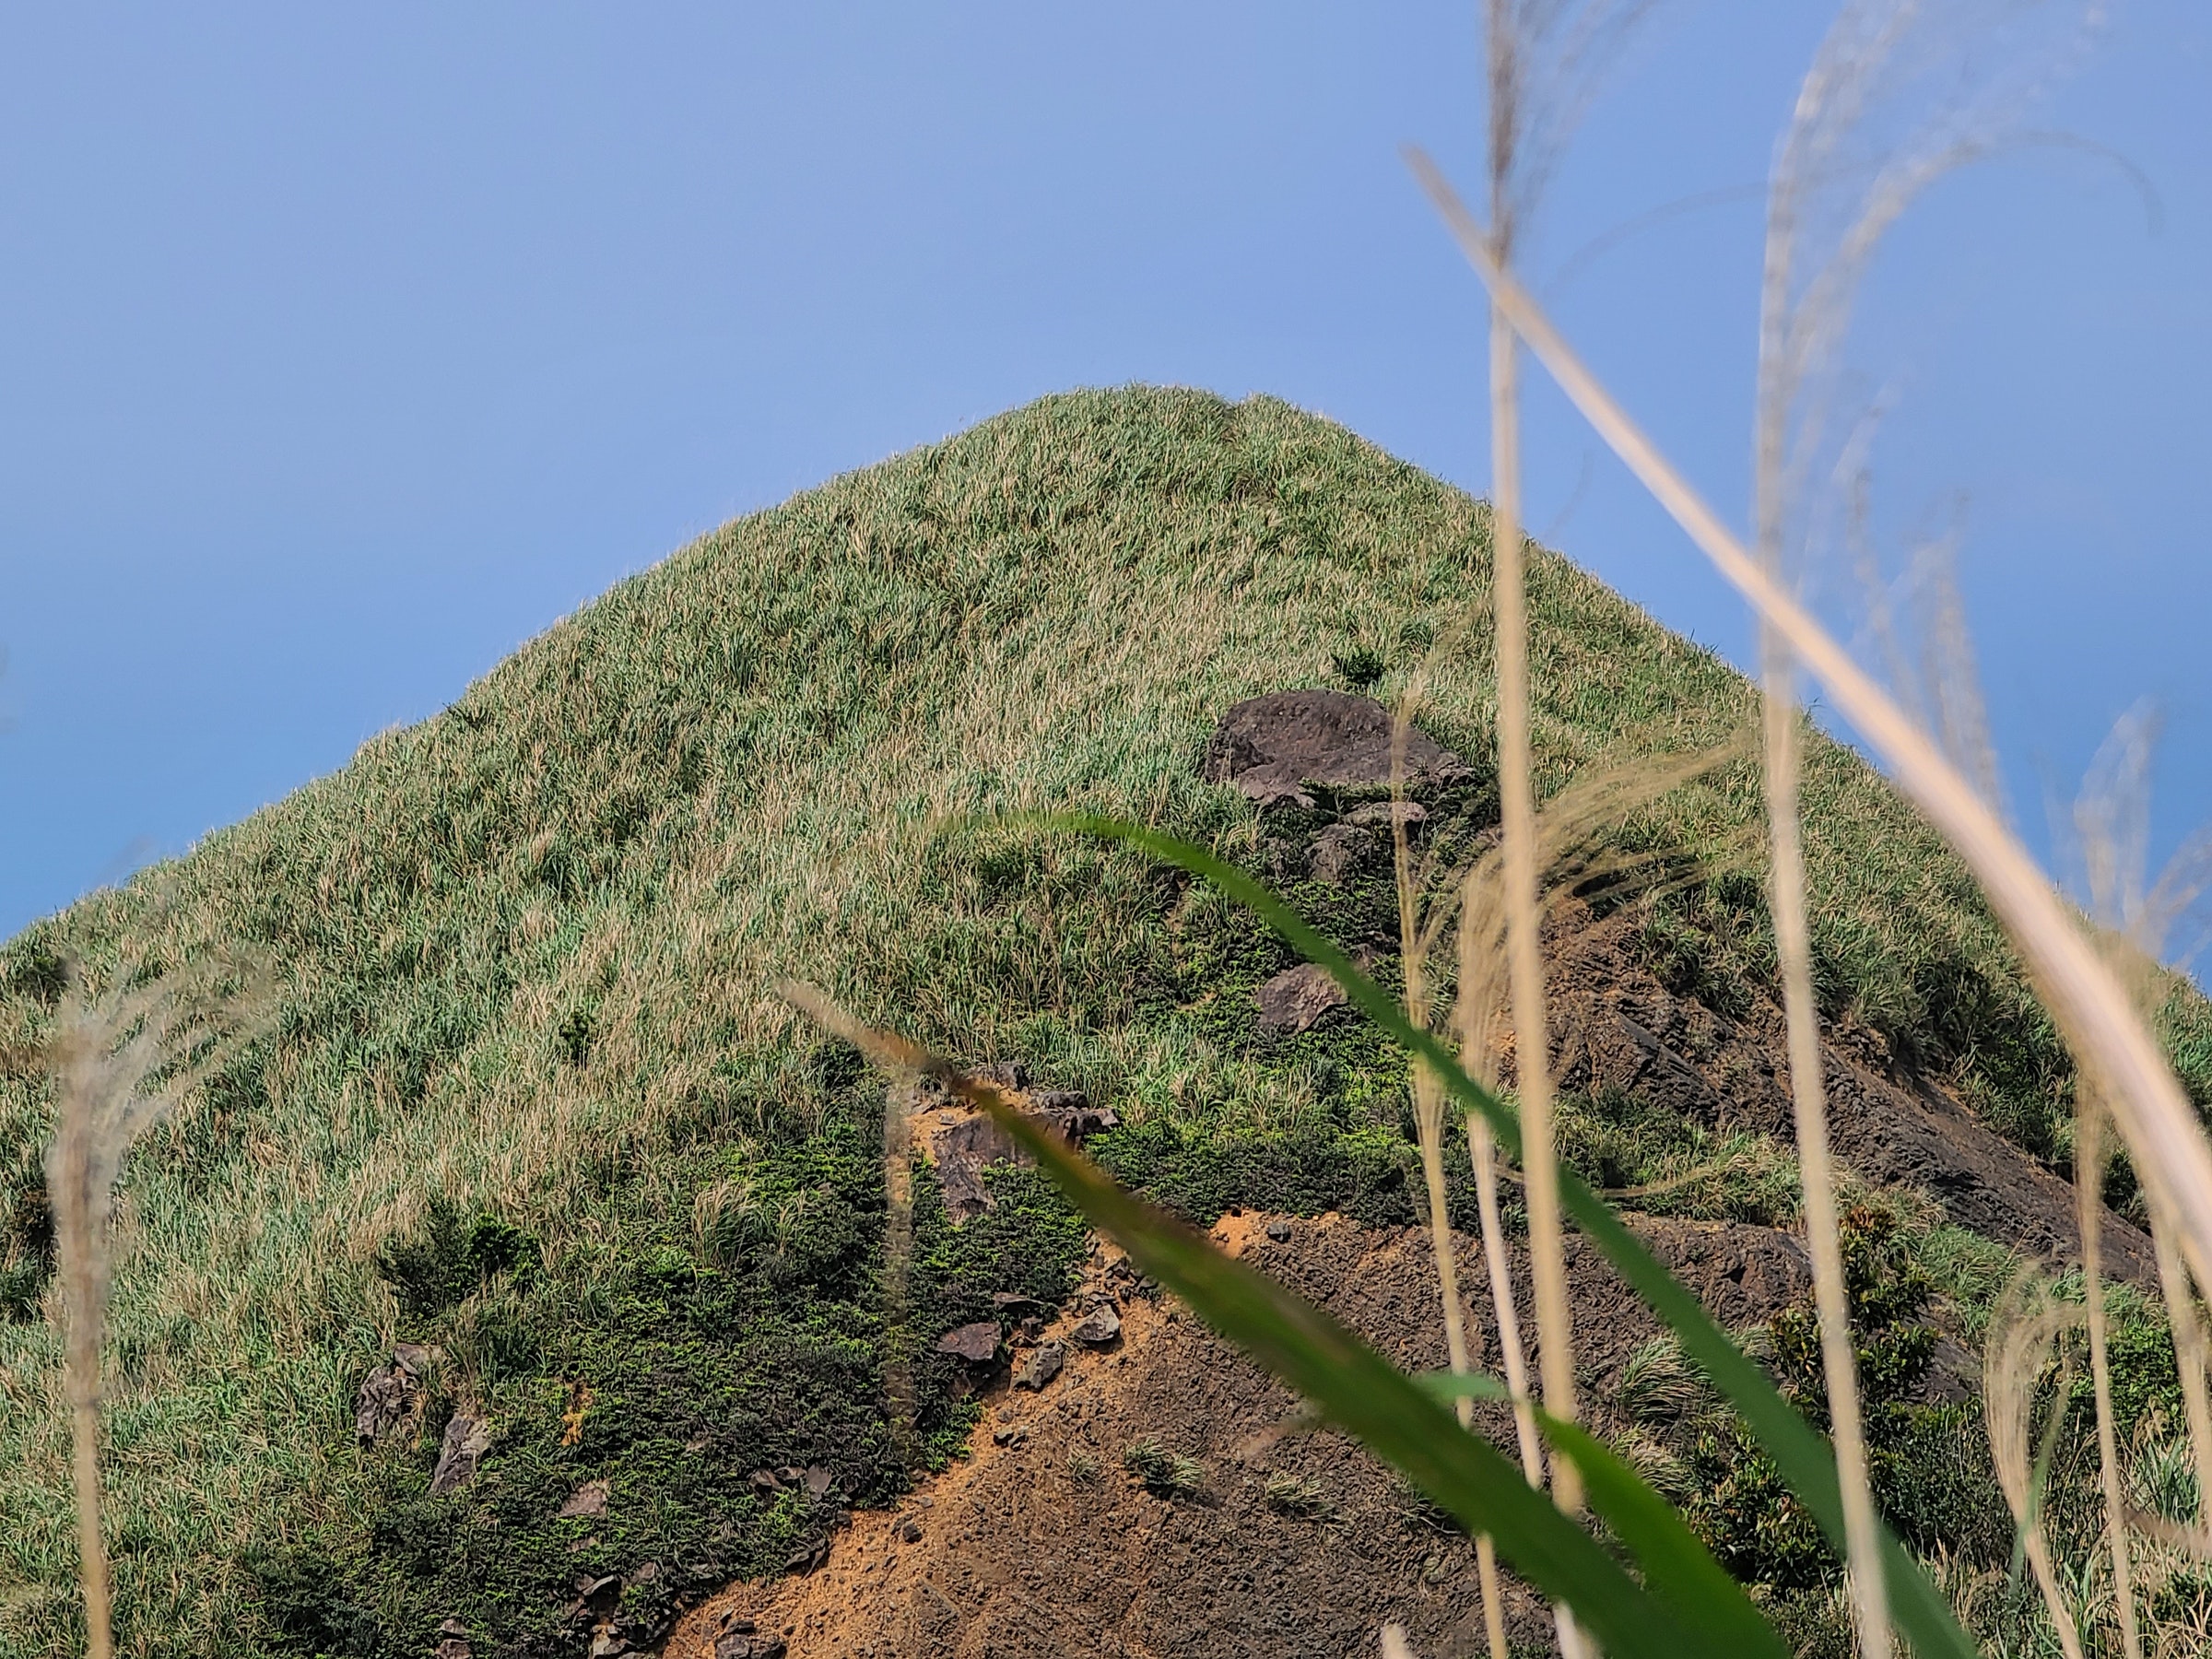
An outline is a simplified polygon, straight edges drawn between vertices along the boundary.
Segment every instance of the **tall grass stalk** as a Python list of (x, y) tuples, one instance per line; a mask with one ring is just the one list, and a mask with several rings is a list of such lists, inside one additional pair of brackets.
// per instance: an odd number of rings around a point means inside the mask
[[(1442, 1159), (1442, 1132), (1446, 1106), (1441, 1079), (1425, 1065), (1413, 1067), (1416, 1124), (1450, 1370), (1456, 1375), (1469, 1372), (1469, 1356)], [(1408, 1018), (1422, 1030), (1431, 1029), (1432, 997), (1428, 974), (1428, 941), (1421, 916), (1419, 873), (1416, 870), (1403, 817), (1394, 814), (1394, 853), (1406, 1004)], [(1463, 1427), (1471, 1422), (1472, 1400), (1462, 1398), (1457, 1409)], [(1397, 727), (1402, 734), (1407, 723), (1402, 715)]]
[[(1445, 1102), (1441, 1080), (1430, 1067), (1417, 1063), (1412, 1075), (1416, 1121), (1450, 1371), (1456, 1375), (1469, 1374), (1470, 1362), (1442, 1157)], [(1433, 1011), (1427, 970), (1428, 940), (1420, 910), (1421, 880), (1415, 865), (1404, 815), (1393, 812), (1393, 843), (1407, 1016), (1422, 1030), (1430, 1030)], [(1497, 1578), (1494, 1541), (1486, 1534), (1477, 1537), (1478, 1588), (1492, 1659), (1506, 1659), (1500, 1586)], [(1412, 697), (1404, 698), (1394, 733), (1394, 796), (1402, 796), (1404, 740), (1410, 728)], [(1462, 1430), (1472, 1428), (1474, 1399), (1464, 1394), (1453, 1405)]]
[(913, 1239), (912, 1182), (911, 1089), (901, 1083), (887, 1088), (883, 1131), (886, 1194), (885, 1254), (886, 1351), (885, 1382), (891, 1448), (900, 1468), (912, 1467), (914, 1405), (908, 1307)]
[[(1559, 1198), (1537, 887), (1534, 793), (1530, 748), (1526, 602), (1520, 512), (1515, 345), (1501, 314), (1493, 323), (1490, 364), (1493, 488), (1491, 535), (1499, 709), (1497, 717), (1515, 1076), (1523, 1128), (1530, 1259), (1544, 1401), (1547, 1410), (1567, 1421), (1575, 1418), (1571, 1317)], [(1554, 1495), (1570, 1512), (1580, 1505), (1573, 1471), (1563, 1465), (1554, 1471)], [(1494, 60), (1512, 57), (1511, 41), (1493, 44), (1492, 85), (1514, 78)], [(1492, 0), (1492, 18), (1507, 8), (1503, 0)], [(1500, 258), (1511, 251), (1501, 237)], [(1562, 1627), (1563, 1644), (1573, 1640)]]
[[(2073, 806), (2069, 828), (2080, 869), (2083, 903), (2100, 929), (2105, 957), (2146, 1018), (2153, 1017), (2171, 990), (2171, 974), (2159, 962), (2179, 921), (2195, 908), (2212, 881), (2212, 833), (2194, 835), (2173, 854), (2154, 883), (2147, 880), (2150, 763), (2157, 721), (2147, 704), (2124, 713), (2093, 759)], [(2174, 1220), (2153, 1194), (2148, 1207), (2154, 1251), (2176, 1353), (2177, 1371), (2200, 1496), (2199, 1529), (2204, 1527), (2206, 1494), (2212, 1494), (2212, 1401), (2207, 1398), (2204, 1334), (2188, 1274), (2174, 1243)], [(2077, 1093), (2077, 1185), (2079, 1198), (2085, 1141), (2095, 1191), (2101, 1185), (2101, 1101), (2091, 1086)], [(2091, 1332), (2093, 1359), (2103, 1348), (2101, 1306), (2092, 1286), (2091, 1303), (2097, 1322)], [(2086, 1211), (2081, 1231), (2087, 1272), (2092, 1245)], [(2108, 1416), (2109, 1378), (2099, 1403), (2100, 1419)], [(2115, 1590), (2126, 1608), (2126, 1587), (2116, 1571)], [(2109, 1422), (2100, 1421), (2100, 1441), (2116, 1438)]]
[[(2037, 1387), (2062, 1334), (2078, 1319), (2077, 1311), (2050, 1299), (2033, 1280), (2023, 1278), (2014, 1285), (1993, 1312), (1983, 1359), (1983, 1408), (1998, 1483), (2014, 1518), (2017, 1535), (2065, 1659), (2085, 1659), (2078, 1631), (2059, 1576), (2041, 1515), (2041, 1473), (2043, 1461), (2032, 1444)], [(2068, 1389), (2062, 1382), (2052, 1403), (2054, 1417), (2045, 1440), (2053, 1439)]]
[(2212, 1391), (2207, 1388), (2206, 1345), (2205, 1328), (2188, 1271), (2175, 1248), (2173, 1218), (2153, 1211), (2151, 1231), (2161, 1289), (2176, 1349), (2177, 1368), (2199, 1498), (2198, 1531), (2206, 1532), (2206, 1521), (2212, 1518)]
[(63, 1371), (70, 1408), (81, 1587), (89, 1659), (108, 1659), (113, 1650), (111, 1571), (100, 1520), (101, 1349), (114, 1264), (110, 1231), (122, 1162), (130, 1147), (223, 1063), (255, 1029), (264, 998), (224, 959), (166, 976), (150, 975), (135, 983), (132, 969), (118, 971), (115, 987), (97, 996), (72, 972), (55, 1030), (44, 1048), (56, 1085), (55, 1129), (44, 1163), (53, 1223), (57, 1274), (66, 1322)]
[[(1599, 884), (1617, 892), (1647, 873), (1649, 857), (1623, 856), (1602, 845), (1603, 830), (1735, 755), (1735, 747), (1726, 746), (1695, 753), (1590, 766), (1534, 816), (1539, 934), (1574, 892)], [(1459, 881), (1454, 1023), (1462, 1064), (1482, 1087), (1495, 1094), (1500, 1088), (1499, 1052), (1510, 1025), (1511, 967), (1504, 946), (1511, 923), (1503, 846), (1477, 858)], [(1492, 1129), (1478, 1112), (1466, 1117), (1466, 1133), (1502, 1366), (1513, 1399), (1518, 1444), (1524, 1474), (1533, 1487), (1543, 1485), (1543, 1448), (1531, 1403), (1527, 1366), (1500, 1203), (1499, 1147)]]
[(2112, 1381), (2100, 1268), (2103, 1170), (2101, 1138), (2102, 1116), (2092, 1088), (2082, 1088), (2076, 1126), (2075, 1198), (2079, 1236), (2100, 1465), (2100, 1484), (2111, 1559), (2116, 1613), (2126, 1659), (2141, 1659), (2142, 1650), (2131, 1567), (2128, 1525), (2123, 1492), (2112, 1397)]
[[(1465, 1117), (1465, 1130), (1477, 1190), (1479, 1224), (1501, 1362), (1510, 1393), (1521, 1467), (1530, 1487), (1540, 1489), (1544, 1483), (1542, 1447), (1532, 1408), (1526, 1361), (1500, 1204), (1496, 1138), (1487, 1121), (1477, 1112)], [(1484, 1085), (1495, 1089), (1497, 1081), (1488, 1032), (1469, 988), (1475, 983), (1477, 956), (1472, 894), (1463, 899), (1460, 914), (1458, 1031), (1463, 1062), (1477, 1072)], [(1507, 1651), (1501, 1595), (1497, 1581), (1494, 1547), (1487, 1536), (1477, 1541), (1477, 1566), (1481, 1583), (1487, 1638), (1494, 1659)]]
[[(1794, 665), (1788, 643), (1770, 618), (1759, 626), (1764, 780), (1770, 846), (1770, 900), (1784, 1009), (1788, 1066), (1821, 1355), (1844, 1512), (1853, 1621), (1865, 1659), (1888, 1659), (1893, 1650), (1863, 1425), (1829, 1130), (1818, 1012), (1814, 998), (1799, 794), (1801, 761)], [(1841, 273), (1819, 271), (1808, 285), (1799, 269), (1802, 199), (1823, 168), (1864, 89), (1868, 54), (1851, 34), (1849, 10), (1826, 40), (1804, 82), (1770, 185), (1761, 288), (1758, 390), (1754, 424), (1754, 538), (1760, 569), (1778, 588), (1788, 584), (1784, 547), (1793, 495), (1792, 431), (1808, 372), (1836, 322), (1823, 308), (1842, 309), (1846, 293), (1824, 280)]]
[(2178, 1219), (2182, 1254), (2200, 1282), (2212, 1282), (2212, 1155), (2191, 1105), (2129, 995), (2049, 879), (1985, 800), (1942, 750), (1787, 589), (1776, 582), (1589, 370), (1533, 299), (1492, 258), (1487, 235), (1426, 155), (1415, 149), (1407, 157), (1469, 262), (1520, 335), (1593, 428), (1732, 585), (1748, 600), (1888, 770), (1893, 780), (1966, 863), (2024, 959), (2033, 982), (2079, 1060), (2107, 1091), (2117, 1126), (2155, 1202)]
[[(1530, 715), (1527, 606), (1522, 526), (1517, 341), (1506, 318), (1493, 308), (1488, 357), (1492, 485), (1490, 534), (1498, 708), (1496, 720), (1505, 869), (1506, 927), (1532, 1280), (1545, 1406), (1570, 1423), (1576, 1416), (1571, 1300), (1567, 1283), (1559, 1188), (1540, 918)], [(1484, 19), (1492, 252), (1500, 267), (1511, 268), (1523, 192), (1538, 189), (1547, 157), (1524, 154), (1532, 135), (1531, 84), (1536, 55), (1547, 35), (1566, 28), (1576, 43), (1568, 59), (1603, 35), (1609, 7), (1601, 3), (1579, 14), (1573, 0), (1487, 0)], [(1554, 1499), (1570, 1514), (1581, 1507), (1578, 1476), (1571, 1461), (1554, 1461)], [(1557, 1611), (1559, 1643), (1567, 1659), (1575, 1659), (1584, 1649), (1569, 1613)]]

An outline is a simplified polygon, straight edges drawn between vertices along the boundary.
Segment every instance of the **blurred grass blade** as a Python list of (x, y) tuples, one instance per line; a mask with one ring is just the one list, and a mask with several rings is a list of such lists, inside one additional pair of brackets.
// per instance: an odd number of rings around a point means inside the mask
[(1538, 1420), (1556, 1453), (1572, 1460), (1583, 1477), (1585, 1499), (1636, 1559), (1649, 1590), (1700, 1630), (1708, 1653), (1785, 1659), (1787, 1649), (1739, 1585), (1728, 1576), (1676, 1510), (1621, 1459), (1583, 1429), (1539, 1411)]
[(1488, 1403), (1510, 1404), (1512, 1398), (1510, 1388), (1502, 1380), (1484, 1372), (1439, 1371), (1415, 1374), (1413, 1381), (1441, 1403), (1449, 1406), (1462, 1399), (1471, 1399)]
[[(1562, 1206), (1637, 1292), (1673, 1330), (1688, 1353), (1732, 1404), (1792, 1489), (1806, 1503), (1839, 1556), (1847, 1550), (1841, 1499), (1832, 1450), (1777, 1393), (1769, 1376), (1745, 1355), (1605, 1203), (1570, 1171), (1559, 1171)], [(1499, 1142), (1517, 1159), (1521, 1155), (1520, 1126), (1512, 1109), (1470, 1077), (1438, 1038), (1413, 1026), (1389, 994), (1364, 975), (1347, 955), (1260, 882), (1205, 849), (1127, 822), (1087, 815), (1058, 815), (1044, 821), (1060, 829), (1131, 844), (1211, 883), (1251, 911), (1305, 957), (1329, 972), (1354, 1005), (1441, 1078), (1448, 1091), (1488, 1122)], [(1974, 1659), (1975, 1651), (1941, 1594), (1885, 1526), (1883, 1553), (1891, 1615), (1923, 1659)]]
[[(1673, 1606), (1683, 1621), (1697, 1630), (1708, 1652), (1783, 1658), (1787, 1651), (1740, 1586), (1725, 1572), (1673, 1507), (1623, 1460), (1579, 1426), (1537, 1409), (1535, 1417), (1556, 1453), (1573, 1461), (1584, 1482), (1584, 1498), (1635, 1559), (1649, 1591)], [(1412, 1381), (1447, 1406), (1464, 1398), (1504, 1404), (1512, 1398), (1504, 1381), (1483, 1372), (1427, 1371)]]
[(965, 1077), (943, 1060), (900, 1037), (860, 1025), (808, 987), (786, 984), (783, 995), (879, 1064), (924, 1072), (984, 1112), (1050, 1174), (1091, 1223), (1120, 1242), (1138, 1267), (1307, 1399), (1325, 1421), (1359, 1440), (1475, 1535), (1488, 1534), (1510, 1566), (1547, 1598), (1566, 1603), (1614, 1659), (1690, 1659), (1714, 1651), (1694, 1625), (1640, 1586), (1595, 1540), (1525, 1482), (1519, 1469), (1481, 1438), (1465, 1431), (1430, 1392), (1399, 1371), (1340, 1323), (1291, 1290), (1221, 1253), (1188, 1225), (1128, 1193), (1041, 1122), (1021, 1112), (994, 1086)]

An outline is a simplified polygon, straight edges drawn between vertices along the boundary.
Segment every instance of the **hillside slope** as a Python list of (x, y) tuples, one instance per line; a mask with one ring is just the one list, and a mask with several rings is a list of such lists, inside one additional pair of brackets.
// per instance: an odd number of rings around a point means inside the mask
[[(1282, 403), (1135, 388), (1051, 398), (724, 527), (553, 628), (423, 724), (376, 737), (341, 771), (14, 940), (0, 965), (0, 1046), (20, 1056), (51, 1016), (62, 963), (174, 962), (218, 942), (258, 953), (281, 982), (276, 1030), (131, 1158), (112, 1350), (110, 1489), (126, 1651), (424, 1653), (451, 1617), (503, 1652), (576, 1652), (571, 1604), (603, 1579), (646, 1626), (713, 1584), (805, 1560), (846, 1508), (888, 1502), (907, 1482), (885, 1420), (879, 1291), (882, 1088), (775, 998), (775, 981), (795, 975), (964, 1058), (1016, 1060), (1122, 1112), (1116, 1167), (1201, 1213), (1236, 1203), (1407, 1223), (1398, 1066), (1356, 1032), (1256, 1046), (1232, 990), (1271, 962), (1267, 947), (1135, 858), (991, 817), (1080, 803), (1254, 855), (1250, 807), (1194, 769), (1220, 711), (1256, 692), (1340, 682), (1339, 658), (1379, 657), (1385, 699), (1427, 660), (1425, 726), (1465, 756), (1489, 753), (1486, 518), (1480, 504)], [(2055, 1157), (2069, 1074), (1963, 873), (1865, 767), (1817, 742), (1806, 787), (1822, 991), (1834, 1015), (2036, 1158)], [(35, 1195), (46, 1086), (19, 1060), (0, 1099), (0, 1653), (63, 1653), (74, 1642), (66, 1442)], [(1554, 555), (1534, 561), (1537, 747), (1548, 788), (1603, 757), (1724, 741), (1751, 710), (1746, 683)], [(1756, 820), (1756, 781), (1738, 765), (1640, 818), (1635, 834), (1677, 856), (1687, 878), (1637, 935), (1682, 996), (1724, 1003), (1768, 974), (1755, 877), (1698, 860)], [(953, 1229), (925, 1172), (917, 1199), (916, 1340), (1026, 1296), (1049, 1310), (1077, 1284), (1082, 1233), (1033, 1176), (1005, 1171), (990, 1218)], [(356, 1445), (357, 1391), (401, 1340), (437, 1350), (394, 1433)], [(975, 1415), (958, 1366), (918, 1359), (919, 1461), (942, 1463)], [(490, 1445), (474, 1482), (433, 1494), (442, 1424), (480, 1416)], [(555, 1512), (602, 1478), (616, 1495), (601, 1514)]]

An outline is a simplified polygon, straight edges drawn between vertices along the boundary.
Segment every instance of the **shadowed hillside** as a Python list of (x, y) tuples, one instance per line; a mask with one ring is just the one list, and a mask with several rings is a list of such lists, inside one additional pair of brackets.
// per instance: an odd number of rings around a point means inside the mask
[[(886, 1416), (886, 1353), (912, 1362), (920, 1465), (943, 1465), (982, 1409), (940, 1333), (1031, 1306), (1047, 1321), (1082, 1283), (1085, 1234), (1033, 1171), (993, 1169), (994, 1208), (953, 1226), (932, 1166), (917, 1173), (912, 1322), (888, 1328), (881, 1290), (883, 1084), (773, 995), (794, 975), (968, 1061), (1014, 1061), (1120, 1113), (1092, 1147), (1113, 1170), (1210, 1222), (1230, 1207), (1344, 1215), (1382, 1230), (1417, 1221), (1399, 1061), (1342, 1021), (1280, 1037), (1254, 1030), (1251, 990), (1289, 960), (1238, 916), (1132, 856), (993, 816), (1070, 805), (1143, 819), (1265, 868), (1269, 844), (1247, 802), (1197, 771), (1214, 722), (1241, 698), (1379, 674), (1384, 701), (1427, 662), (1422, 726), (1483, 771), (1489, 756), (1484, 509), (1335, 427), (1276, 402), (1138, 389), (1050, 398), (723, 528), (559, 624), (425, 724), (374, 738), (347, 769), (14, 940), (0, 965), (0, 1653), (63, 1653), (76, 1642), (67, 1438), (38, 1170), (48, 1098), (29, 1053), (74, 961), (94, 977), (230, 945), (266, 961), (280, 989), (274, 1029), (130, 1159), (112, 1341), (107, 1487), (125, 1651), (409, 1654), (471, 1639), (477, 1653), (582, 1653), (591, 1621), (618, 1613), (644, 1642), (724, 1583), (811, 1564), (847, 1513), (892, 1504), (909, 1486)], [(2005, 1193), (2028, 1193), (2062, 1159), (2070, 1070), (1959, 867), (1853, 756), (1816, 741), (1806, 790), (1820, 991), (1870, 1084), (2006, 1138)], [(1729, 740), (1752, 712), (1747, 685), (1556, 556), (1534, 563), (1537, 756), (1548, 787), (1603, 759)], [(1756, 776), (1737, 764), (1638, 815), (1624, 836), (1669, 861), (1666, 893), (1609, 920), (1618, 971), (1695, 1027), (1702, 1010), (1760, 1033), (1771, 960), (1757, 879), (1728, 849), (1757, 818)], [(1635, 1171), (1655, 1144), (1773, 1127), (1713, 1105), (1623, 1112), (1653, 1071), (1592, 1046), (1578, 1152)], [(1296, 894), (1347, 940), (1375, 931), (1387, 879)], [(2208, 1030), (2194, 998), (2175, 1014), (2183, 1075), (2204, 1100)], [(1787, 1160), (1769, 1152), (1771, 1215), (1790, 1217)], [(383, 1368), (388, 1410), (356, 1419), (364, 1379)], [(2064, 1228), (2001, 1241), (2064, 1251)], [(1943, 1218), (1906, 1206), (1920, 1240)]]

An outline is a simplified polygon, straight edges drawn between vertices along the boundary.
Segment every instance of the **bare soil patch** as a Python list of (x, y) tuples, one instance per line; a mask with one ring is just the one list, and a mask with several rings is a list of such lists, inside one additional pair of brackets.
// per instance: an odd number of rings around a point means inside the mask
[[(666, 1648), (670, 1659), (769, 1654), (782, 1641), (791, 1659), (1077, 1656), (1333, 1659), (1370, 1650), (1384, 1620), (1404, 1622), (1425, 1653), (1475, 1653), (1482, 1634), (1472, 1548), (1356, 1444), (1335, 1434), (1293, 1431), (1297, 1400), (1178, 1306), (1144, 1288), (1103, 1245), (1068, 1313), (1037, 1340), (1067, 1344), (1066, 1366), (1037, 1393), (1001, 1384), (990, 1394), (968, 1454), (892, 1512), (856, 1515), (810, 1575), (734, 1586), (685, 1617)], [(1304, 1219), (1241, 1214), (1223, 1218), (1218, 1240), (1341, 1316), (1409, 1369), (1443, 1364), (1430, 1244), (1421, 1230), (1369, 1230), (1335, 1217)], [(1639, 1218), (1637, 1228), (1725, 1324), (1762, 1319), (1804, 1293), (1808, 1275), (1798, 1242), (1774, 1229)], [(1594, 1251), (1571, 1239), (1580, 1356), (1589, 1398), (1599, 1404), (1656, 1323)], [(1118, 1310), (1121, 1335), (1105, 1349), (1068, 1341), (1071, 1328), (1100, 1304)], [(1542, 1608), (1517, 1584), (1508, 1601), (1515, 1633), (1534, 1641), (1546, 1627)], [(1466, 1310), (1482, 1362), (1497, 1361), (1487, 1294)], [(1477, 1241), (1460, 1238), (1463, 1284), (1482, 1284)], [(1512, 1432), (1501, 1413), (1481, 1426), (1503, 1445)]]

